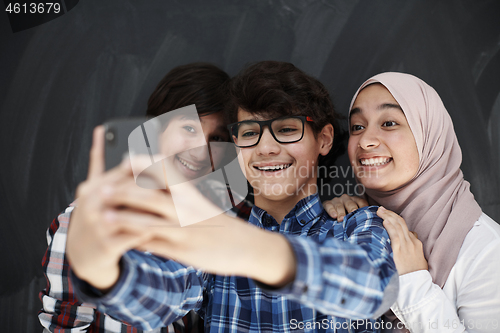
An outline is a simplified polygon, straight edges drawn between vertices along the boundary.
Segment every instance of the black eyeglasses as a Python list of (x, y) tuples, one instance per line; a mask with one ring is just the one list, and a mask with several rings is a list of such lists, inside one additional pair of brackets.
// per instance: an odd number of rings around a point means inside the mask
[(271, 134), (276, 141), (280, 143), (292, 143), (300, 141), (303, 137), (304, 131), (304, 124), (306, 121), (313, 122), (312, 118), (305, 116), (287, 116), (264, 121), (248, 120), (234, 123), (227, 126), (233, 141), (237, 147), (242, 148), (252, 147), (258, 144), (262, 136), (264, 126), (268, 126)]

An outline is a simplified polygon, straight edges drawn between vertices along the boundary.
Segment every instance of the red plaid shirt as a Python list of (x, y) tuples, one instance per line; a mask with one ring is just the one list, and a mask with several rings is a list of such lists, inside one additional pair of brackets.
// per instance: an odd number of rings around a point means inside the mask
[[(53, 220), (47, 232), (48, 247), (42, 261), (43, 270), (47, 280), (47, 287), (40, 292), (39, 296), (43, 304), (43, 309), (39, 311), (38, 317), (42, 326), (51, 332), (79, 332), (136, 333), (145, 332), (126, 323), (116, 320), (110, 316), (96, 310), (92, 305), (80, 302), (74, 293), (72, 284), (69, 277), (70, 267), (65, 254), (67, 232), (71, 213), (75, 206), (75, 201), (66, 210)], [(203, 332), (203, 320), (195, 312), (191, 311), (183, 318), (166, 327), (147, 332), (165, 332), (186, 333)], [(244, 200), (232, 210), (234, 215), (246, 220), (250, 213), (252, 205), (250, 201)]]

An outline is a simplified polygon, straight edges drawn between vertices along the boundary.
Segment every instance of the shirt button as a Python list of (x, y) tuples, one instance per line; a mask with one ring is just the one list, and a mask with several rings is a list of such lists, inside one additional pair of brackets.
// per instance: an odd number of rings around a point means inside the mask
[(308, 287), (306, 284), (303, 288), (303, 293), (307, 293), (308, 291)]
[(271, 222), (270, 223), (270, 218), (268, 217), (267, 216), (264, 220), (264, 224), (266, 227), (270, 226)]
[(304, 220), (300, 220), (301, 225), (302, 224), (305, 224), (305, 221)]
[(343, 297), (341, 300), (341, 304), (345, 304), (345, 300)]

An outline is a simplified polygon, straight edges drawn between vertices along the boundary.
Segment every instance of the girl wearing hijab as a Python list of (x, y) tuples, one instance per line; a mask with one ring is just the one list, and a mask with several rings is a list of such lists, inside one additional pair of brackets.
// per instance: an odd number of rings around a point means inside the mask
[(396, 265), (400, 278), (400, 291), (397, 301), (391, 308), (386, 328), (392, 327), (396, 331), (404, 325), (409, 332), (500, 332), (500, 262), (498, 258), (500, 251), (500, 226), (482, 212), (460, 170), (462, 155), (451, 119), (436, 91), (417, 77), (401, 73), (384, 73), (372, 77), (362, 84), (352, 99), (349, 117), (350, 134), (348, 153), (358, 181), (365, 186), (368, 203), (381, 205), (378, 212), (390, 236)]

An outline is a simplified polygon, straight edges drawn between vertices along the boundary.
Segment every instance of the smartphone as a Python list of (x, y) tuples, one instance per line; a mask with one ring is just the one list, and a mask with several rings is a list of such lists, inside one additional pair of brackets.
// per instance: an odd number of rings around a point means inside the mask
[(158, 148), (157, 144), (159, 132), (159, 127), (154, 118), (151, 119), (145, 118), (130, 118), (114, 119), (104, 123), (105, 131), (105, 169), (109, 170), (119, 165), (122, 161), (124, 157), (128, 157), (131, 154), (146, 154), (152, 157), (157, 152)]

